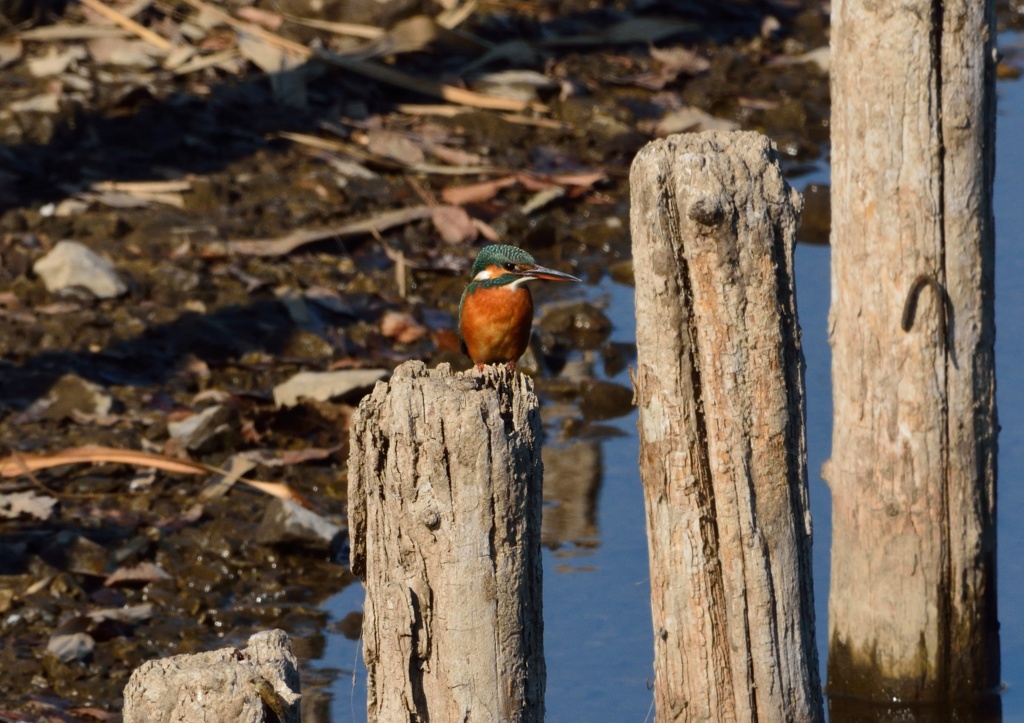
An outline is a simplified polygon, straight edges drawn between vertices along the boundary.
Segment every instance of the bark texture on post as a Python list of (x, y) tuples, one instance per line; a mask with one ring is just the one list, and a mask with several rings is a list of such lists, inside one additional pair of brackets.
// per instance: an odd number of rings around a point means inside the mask
[(371, 722), (412, 721), (542, 721), (545, 679), (540, 548), (542, 481), (540, 409), (529, 378), (493, 368), (478, 377), (453, 373), (447, 364), (429, 372), (422, 362), (408, 362), (397, 368), (389, 384), (379, 383), (353, 416), (349, 470), (349, 509), (353, 572), (366, 581), (366, 598), (363, 627), (364, 657), (368, 672), (368, 718)]
[(897, 4), (862, 0), (834, 0), (832, 39), (832, 307), (830, 313), (834, 415), (833, 456), (822, 471), (832, 490), (833, 512), (829, 678), (829, 692), (884, 700), (927, 701), (976, 694), (999, 684), (995, 575), (995, 495), (997, 426), (995, 414), (992, 184), (994, 169), (994, 2), (990, 1), (942, 3), (914, 0)]
[(646, 502), (655, 644), (656, 721), (821, 721), (823, 714), (815, 641), (803, 399), (803, 365), (793, 283), (793, 253), (799, 196), (785, 183), (769, 141), (757, 133), (706, 133), (673, 137), (647, 145), (634, 160), (631, 173), (633, 255), (636, 284), (638, 367), (636, 382), (641, 446), (641, 470)]

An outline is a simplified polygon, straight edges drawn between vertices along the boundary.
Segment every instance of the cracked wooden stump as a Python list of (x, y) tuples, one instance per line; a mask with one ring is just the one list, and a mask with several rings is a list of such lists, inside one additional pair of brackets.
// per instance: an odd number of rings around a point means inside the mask
[(365, 581), (364, 658), (368, 672), (368, 720), (383, 723), (398, 721), (543, 721), (544, 672), (540, 542), (542, 485), (540, 410), (529, 379), (491, 366), (481, 377), (453, 373), (446, 364), (429, 372), (421, 361), (399, 366), (388, 384), (379, 383), (353, 416), (349, 470), (349, 511), (353, 572)]
[(832, 455), (822, 472), (832, 491), (833, 546), (830, 599), (828, 686), (834, 719), (866, 719), (862, 711), (836, 710), (843, 696), (881, 702), (961, 704), (1000, 686), (996, 577), (996, 446), (993, 177), (995, 167), (996, 29), (994, 1), (943, 3), (913, 0), (898, 6), (861, 0), (838, 0), (832, 4), (832, 301), (830, 319), (834, 413)]
[(290, 640), (283, 630), (271, 630), (252, 635), (244, 649), (227, 648), (208, 652), (180, 655), (146, 662), (134, 670), (124, 691), (123, 720), (127, 723), (200, 723), (206, 721), (231, 721), (235, 723), (297, 723), (301, 720), (300, 703), (300, 679), (297, 660), (292, 652)]
[(793, 250), (800, 196), (785, 183), (769, 141), (756, 133), (706, 133), (675, 136), (650, 144), (639, 153), (631, 167), (631, 221), (636, 291), (638, 366), (635, 384), (640, 415), (641, 469), (646, 504), (655, 645), (655, 701), (657, 721), (821, 721), (823, 714), (815, 641), (803, 399), (803, 363), (793, 283)]

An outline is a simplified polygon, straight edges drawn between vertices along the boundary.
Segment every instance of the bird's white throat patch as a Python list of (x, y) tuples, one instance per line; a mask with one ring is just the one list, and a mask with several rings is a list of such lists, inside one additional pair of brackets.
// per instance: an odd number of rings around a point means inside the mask
[[(474, 282), (480, 282), (496, 278), (509, 273), (497, 267), (491, 266), (480, 271), (473, 279)], [(502, 286), (505, 290), (513, 290), (530, 280), (534, 277), (526, 276), (520, 276), (513, 281)]]

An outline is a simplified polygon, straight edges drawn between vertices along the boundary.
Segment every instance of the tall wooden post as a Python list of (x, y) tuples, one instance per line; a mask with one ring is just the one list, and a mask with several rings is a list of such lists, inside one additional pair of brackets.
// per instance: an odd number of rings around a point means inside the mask
[(542, 485), (540, 408), (529, 378), (502, 370), (475, 377), (454, 374), (446, 364), (428, 372), (422, 362), (408, 362), (397, 368), (389, 384), (379, 383), (353, 416), (349, 468), (349, 514), (353, 572), (365, 580), (366, 594), (363, 629), (364, 658), (368, 673), (368, 721), (384, 723), (401, 720), (542, 722), (545, 675), (543, 640), (540, 542)]
[(834, 416), (832, 455), (823, 472), (832, 489), (833, 513), (829, 677), (829, 693), (890, 701), (942, 701), (991, 689), (999, 683), (995, 574), (995, 502), (997, 421), (995, 412), (992, 187), (994, 169), (995, 29), (993, 0), (966, 2), (834, 0), (832, 38), (832, 306), (830, 314)]
[(673, 137), (647, 145), (634, 160), (631, 173), (633, 254), (636, 285), (638, 365), (636, 381), (641, 449), (641, 469), (646, 503), (655, 644), (656, 721), (821, 721), (823, 714), (815, 641), (803, 399), (803, 365), (793, 283), (793, 252), (799, 196), (785, 183), (769, 141), (757, 133), (706, 133)]

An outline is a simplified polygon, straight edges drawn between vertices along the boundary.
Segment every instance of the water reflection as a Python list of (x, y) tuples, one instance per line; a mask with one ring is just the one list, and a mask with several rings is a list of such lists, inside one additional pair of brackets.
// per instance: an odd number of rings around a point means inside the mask
[[(545, 646), (548, 670), (547, 721), (643, 721), (649, 714), (652, 650), (643, 499), (638, 476), (635, 417), (631, 414), (608, 423), (623, 436), (597, 439), (576, 433), (568, 443), (559, 438), (561, 422), (549, 426), (549, 439), (544, 453), (548, 504), (544, 512), (544, 544), (557, 550), (544, 556)], [(1020, 524), (1020, 510), (1024, 509), (1024, 486), (1016, 483), (1024, 472), (1024, 387), (1017, 370), (1024, 355), (1024, 325), (1018, 310), (1024, 307), (1024, 247), (1024, 204), (1020, 204), (1020, 189), (1024, 187), (1024, 134), (1012, 131), (1024, 117), (1024, 83), (999, 85), (1000, 107), (996, 187), (997, 247), (998, 401), (1003, 428), (1000, 441), (999, 584), (1003, 673), (1007, 691), (964, 706), (920, 707), (872, 706), (847, 699), (830, 698), (828, 714), (834, 723), (850, 721), (980, 722), (1024, 720), (1024, 702), (1018, 694), (1024, 669), (1024, 621), (1019, 611), (1024, 585), (1024, 524)], [(816, 612), (821, 664), (826, 661), (831, 506), (828, 492), (818, 473), (831, 445), (830, 349), (828, 345), (829, 247), (804, 245), (796, 249), (798, 300), (807, 366), (807, 430), (814, 540)], [(361, 665), (358, 646), (340, 634), (329, 635), (323, 662), (343, 669), (333, 683), (332, 721), (365, 720), (365, 671), (357, 672), (354, 681), (349, 671)], [(613, 329), (611, 342), (627, 348), (632, 339), (633, 313), (632, 288), (604, 279), (592, 292), (606, 295)], [(350, 585), (326, 606), (334, 621), (362, 608), (362, 591)], [(629, 384), (627, 372), (617, 366), (605, 370), (607, 378), (625, 386)], [(802, 183), (828, 183), (827, 168)], [(543, 414), (559, 417), (558, 410), (549, 399)], [(569, 565), (582, 557), (587, 565)]]
[(828, 716), (833, 723), (999, 723), (1003, 720), (1001, 695), (991, 694), (962, 704), (922, 705), (911, 706), (899, 705), (880, 705), (860, 700), (835, 696), (828, 696)]
[(557, 445), (546, 445), (542, 451), (545, 473), (543, 522), (542, 527), (542, 544), (552, 550), (558, 550), (570, 544), (575, 554), (597, 547), (599, 543), (596, 508), (601, 482), (601, 444), (596, 441), (576, 441)]

